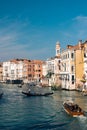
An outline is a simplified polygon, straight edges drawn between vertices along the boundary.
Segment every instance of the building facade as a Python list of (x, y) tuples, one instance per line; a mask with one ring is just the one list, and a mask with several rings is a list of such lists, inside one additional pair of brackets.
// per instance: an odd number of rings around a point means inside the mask
[(70, 90), (75, 89), (75, 59), (74, 50), (69, 48), (68, 46), (67, 49), (62, 51), (61, 54), (61, 73), (60, 71), (62, 84), (62, 89), (66, 89)]
[(42, 63), (44, 63), (40, 60), (35, 60), (21, 59), (13, 59), (13, 60), (5, 62), (3, 62), (3, 81), (10, 80), (18, 80), (16, 79), (21, 80), (23, 80), (25, 82), (35, 81), (37, 81), (35, 80), (40, 81), (42, 77)]
[(3, 62), (3, 81), (11, 80), (15, 80), (20, 79), (22, 80), (23, 74), (23, 62), (21, 61), (12, 60), (12, 61)]
[(86, 88), (87, 84), (86, 86), (87, 82), (86, 84), (87, 78), (87, 42), (83, 42), (83, 44), (81, 40), (74, 46), (70, 45), (67, 45), (67, 49), (62, 51), (61, 54), (61, 72), (62, 88), (65, 89), (72, 90), (76, 89), (80, 89), (82, 90), (84, 84)]
[(43, 65), (43, 74), (44, 78), (46, 75), (49, 80), (49, 86), (57, 85), (58, 87), (61, 83), (60, 78), (59, 72), (60, 74), (61, 68), (61, 64), (60, 51), (60, 44), (58, 41), (56, 44), (56, 55), (53, 57), (47, 59)]
[(41, 80), (43, 73), (42, 75), (43, 70), (42, 69), (43, 61), (39, 60), (32, 60), (32, 63), (34, 67), (34, 71), (33, 69), (34, 78), (33, 76), (34, 80), (41, 82), (39, 81)]

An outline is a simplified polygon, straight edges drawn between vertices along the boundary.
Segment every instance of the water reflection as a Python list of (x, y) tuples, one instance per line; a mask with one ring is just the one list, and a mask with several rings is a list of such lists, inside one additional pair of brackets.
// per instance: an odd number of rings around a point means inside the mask
[(62, 102), (67, 100), (71, 100), (80, 105), (83, 110), (86, 111), (87, 111), (87, 96), (83, 96), (81, 92), (73, 91), (62, 91), (60, 92), (59, 90), (58, 93), (57, 91), (53, 97), (55, 100)]

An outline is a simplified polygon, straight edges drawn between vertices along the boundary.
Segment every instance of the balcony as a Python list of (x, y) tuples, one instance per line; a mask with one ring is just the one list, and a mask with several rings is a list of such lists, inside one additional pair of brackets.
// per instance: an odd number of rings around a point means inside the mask
[(70, 73), (66, 71), (65, 71), (63, 71), (58, 74), (62, 75), (66, 75)]

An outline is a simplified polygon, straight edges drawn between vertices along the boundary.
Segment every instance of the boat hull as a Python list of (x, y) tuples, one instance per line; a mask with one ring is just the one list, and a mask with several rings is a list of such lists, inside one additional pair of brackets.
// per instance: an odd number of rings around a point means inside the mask
[(31, 93), (23, 92), (22, 90), (22, 93), (28, 96), (46, 96), (54, 94), (52, 93), (54, 92), (46, 93)]
[(2, 98), (3, 94), (4, 93), (0, 93), (0, 98)]
[(68, 104), (67, 103), (63, 103), (63, 107), (66, 113), (73, 117), (84, 116), (84, 111), (79, 107), (78, 106), (78, 110), (71, 110), (68, 106), (67, 108)]

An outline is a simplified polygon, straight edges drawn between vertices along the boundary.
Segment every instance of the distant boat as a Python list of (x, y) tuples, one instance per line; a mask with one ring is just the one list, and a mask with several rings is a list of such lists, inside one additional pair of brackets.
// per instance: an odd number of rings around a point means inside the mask
[(87, 89), (83, 89), (82, 94), (83, 92), (83, 96), (87, 96)]
[(22, 84), (20, 84), (19, 83), (18, 88), (22, 88)]
[(71, 101), (67, 101), (63, 103), (63, 107), (66, 113), (73, 117), (84, 116), (85, 115), (83, 110), (78, 106), (80, 105), (75, 104)]
[(27, 84), (23, 85), (23, 88), (22, 93), (28, 96), (46, 96), (54, 94), (53, 93), (53, 92), (50, 87), (43, 87), (39, 85), (32, 83)]
[(0, 92), (0, 99), (2, 97), (3, 93), (4, 92)]

